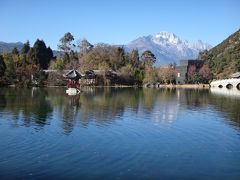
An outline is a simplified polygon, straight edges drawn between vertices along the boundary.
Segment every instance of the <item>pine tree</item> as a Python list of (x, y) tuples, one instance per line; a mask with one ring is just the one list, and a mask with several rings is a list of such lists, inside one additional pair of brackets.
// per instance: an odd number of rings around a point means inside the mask
[(26, 43), (25, 42), (21, 51), (21, 54), (27, 54), (28, 53), (30, 49), (30, 44), (28, 40)]
[(6, 65), (4, 61), (4, 59), (2, 55), (0, 55), (0, 76), (1, 78), (4, 74), (6, 69)]
[(19, 55), (19, 52), (17, 48), (15, 46), (13, 50), (12, 49), (12, 54), (17, 55)]
[(154, 54), (149, 50), (146, 51), (145, 50), (141, 56), (141, 59), (144, 66), (144, 67), (149, 66), (154, 66), (152, 65), (156, 62), (156, 58)]
[(44, 41), (42, 40), (37, 39), (35, 43), (34, 44), (33, 48), (30, 49), (28, 55), (28, 56), (31, 60), (31, 62), (37, 65), (40, 65), (40, 68), (43, 69), (47, 69), (50, 61), (53, 56), (53, 55), (52, 51), (50, 47), (47, 48)]

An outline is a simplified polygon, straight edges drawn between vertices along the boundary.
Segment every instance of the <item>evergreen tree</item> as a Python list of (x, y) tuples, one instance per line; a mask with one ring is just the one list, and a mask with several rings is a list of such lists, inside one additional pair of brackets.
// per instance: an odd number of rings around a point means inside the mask
[(53, 53), (52, 49), (48, 46), (48, 48), (46, 50), (47, 57), (49, 60), (50, 61), (53, 57)]
[(13, 50), (12, 49), (12, 54), (17, 55), (19, 55), (19, 52), (17, 48), (15, 46)]
[(226, 39), (216, 46), (207, 51), (201, 52), (199, 55), (200, 59), (204, 60), (204, 63), (208, 64), (212, 74), (213, 74), (214, 78), (220, 78), (220, 79), (228, 77), (229, 75), (238, 71), (240, 71), (240, 30), (238, 30)]
[(6, 65), (4, 61), (4, 59), (2, 55), (0, 55), (0, 76), (1, 78), (4, 74), (6, 69)]
[(4, 54), (4, 59), (6, 63), (6, 67), (5, 74), (4, 74), (7, 80), (10, 84), (14, 83), (14, 82), (16, 79), (16, 69), (15, 64), (13, 58), (13, 54), (9, 53), (5, 53), (7, 54)]
[(144, 67), (149, 66), (154, 66), (152, 65), (156, 62), (156, 58), (154, 54), (149, 50), (146, 51), (145, 50), (141, 56), (141, 59), (144, 66)]
[(35, 55), (34, 48), (30, 48), (30, 49), (27, 54), (27, 57), (26, 58), (28, 62), (34, 64)]
[(30, 44), (28, 40), (26, 43), (25, 42), (21, 51), (21, 54), (27, 54), (28, 53), (30, 49)]
[(34, 64), (39, 65), (41, 69), (47, 69), (50, 61), (53, 55), (51, 48), (46, 48), (45, 42), (42, 40), (37, 39), (35, 43), (34, 44), (33, 48), (31, 48), (28, 54), (28, 56)]

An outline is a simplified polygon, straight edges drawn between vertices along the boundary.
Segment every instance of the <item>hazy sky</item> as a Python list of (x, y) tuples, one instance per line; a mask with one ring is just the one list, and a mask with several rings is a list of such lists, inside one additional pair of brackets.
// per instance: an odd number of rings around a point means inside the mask
[(37, 1), (33, 0), (0, 0), (0, 41), (13, 42), (30, 40), (31, 46), (37, 38), (42, 39), (55, 50), (59, 41), (65, 32), (71, 32), (76, 39), (87, 38), (92, 44), (100, 42), (115, 44), (125, 44), (138, 37), (156, 33), (162, 31), (168, 31), (174, 33), (181, 38), (191, 41), (195, 41), (199, 39), (214, 45), (219, 43), (231, 34), (240, 28), (240, 0), (174, 0), (102, 0), (55, 0), (41, 0)]

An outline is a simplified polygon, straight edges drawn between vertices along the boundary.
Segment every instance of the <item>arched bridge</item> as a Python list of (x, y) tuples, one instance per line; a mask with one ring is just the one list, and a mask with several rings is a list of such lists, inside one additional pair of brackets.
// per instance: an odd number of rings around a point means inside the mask
[(224, 88), (231, 89), (235, 89), (235, 88), (240, 91), (240, 79), (238, 78), (233, 78), (231, 79), (227, 79), (212, 81), (210, 85), (211, 87), (218, 88)]

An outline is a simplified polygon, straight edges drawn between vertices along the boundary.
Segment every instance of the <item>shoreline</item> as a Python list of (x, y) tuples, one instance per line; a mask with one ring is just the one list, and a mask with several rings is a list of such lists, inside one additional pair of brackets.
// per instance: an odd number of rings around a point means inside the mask
[[(151, 89), (156, 88), (154, 89), (163, 88), (175, 88), (192, 89), (208, 89), (210, 88), (210, 84), (184, 84), (180, 85), (172, 84), (158, 84), (160, 85), (156, 86), (147, 87), (143, 85), (142, 86), (134, 85), (121, 85), (103, 86), (82, 86), (81, 88), (87, 87), (100, 88), (147, 88)], [(29, 86), (28, 88), (36, 87), (51, 88), (57, 88), (57, 87), (61, 88), (68, 87), (66, 86)], [(24, 87), (13, 85), (12, 85), (1, 86), (3, 87), (18, 88), (26, 88)]]
[(209, 89), (210, 87), (210, 85), (208, 84), (189, 84), (177, 85), (173, 84), (171, 85), (159, 85), (159, 88), (177, 88), (192, 89)]

